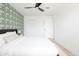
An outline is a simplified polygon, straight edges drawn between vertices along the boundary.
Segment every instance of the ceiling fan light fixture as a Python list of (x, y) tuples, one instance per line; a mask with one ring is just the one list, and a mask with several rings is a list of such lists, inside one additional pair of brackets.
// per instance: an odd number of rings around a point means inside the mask
[(34, 7), (24, 7), (24, 9), (29, 9), (34, 8), (38, 8), (39, 11), (44, 12), (44, 11), (41, 7), (40, 9), (40, 5), (43, 3), (36, 3)]

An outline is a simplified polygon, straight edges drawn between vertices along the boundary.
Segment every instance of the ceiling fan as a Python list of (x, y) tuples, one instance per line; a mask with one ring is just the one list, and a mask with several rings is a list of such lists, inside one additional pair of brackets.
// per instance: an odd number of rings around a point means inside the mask
[(34, 7), (23, 7), (26, 9), (37, 8), (38, 8), (39, 11), (44, 12), (44, 11), (41, 7), (40, 9), (40, 5), (43, 3), (36, 3)]

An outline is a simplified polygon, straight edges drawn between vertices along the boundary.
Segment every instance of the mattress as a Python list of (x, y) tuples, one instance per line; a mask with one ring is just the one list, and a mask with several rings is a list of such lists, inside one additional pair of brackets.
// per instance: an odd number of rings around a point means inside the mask
[(34, 37), (19, 37), (18, 39), (5, 45), (1, 47), (0, 48), (0, 55), (3, 56), (56, 56), (58, 53), (58, 51), (54, 43), (53, 43), (46, 38)]

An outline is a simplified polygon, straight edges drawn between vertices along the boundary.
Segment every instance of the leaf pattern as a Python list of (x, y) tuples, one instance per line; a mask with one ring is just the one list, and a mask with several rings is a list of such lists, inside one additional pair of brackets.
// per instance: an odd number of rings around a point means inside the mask
[(0, 3), (0, 29), (17, 29), (21, 31), (23, 35), (24, 33), (24, 19), (23, 15), (22, 15), (18, 12), (16, 12), (18, 11), (9, 4), (7, 3)]

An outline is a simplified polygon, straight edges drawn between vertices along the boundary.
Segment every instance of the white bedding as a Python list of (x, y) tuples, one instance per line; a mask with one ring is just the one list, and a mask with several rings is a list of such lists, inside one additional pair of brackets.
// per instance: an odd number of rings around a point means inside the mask
[(56, 46), (51, 42), (47, 39), (46, 38), (32, 37), (19, 37), (18, 39), (11, 42), (1, 47), (0, 48), (0, 55), (5, 56), (5, 55), (12, 56), (56, 56), (58, 53)]

